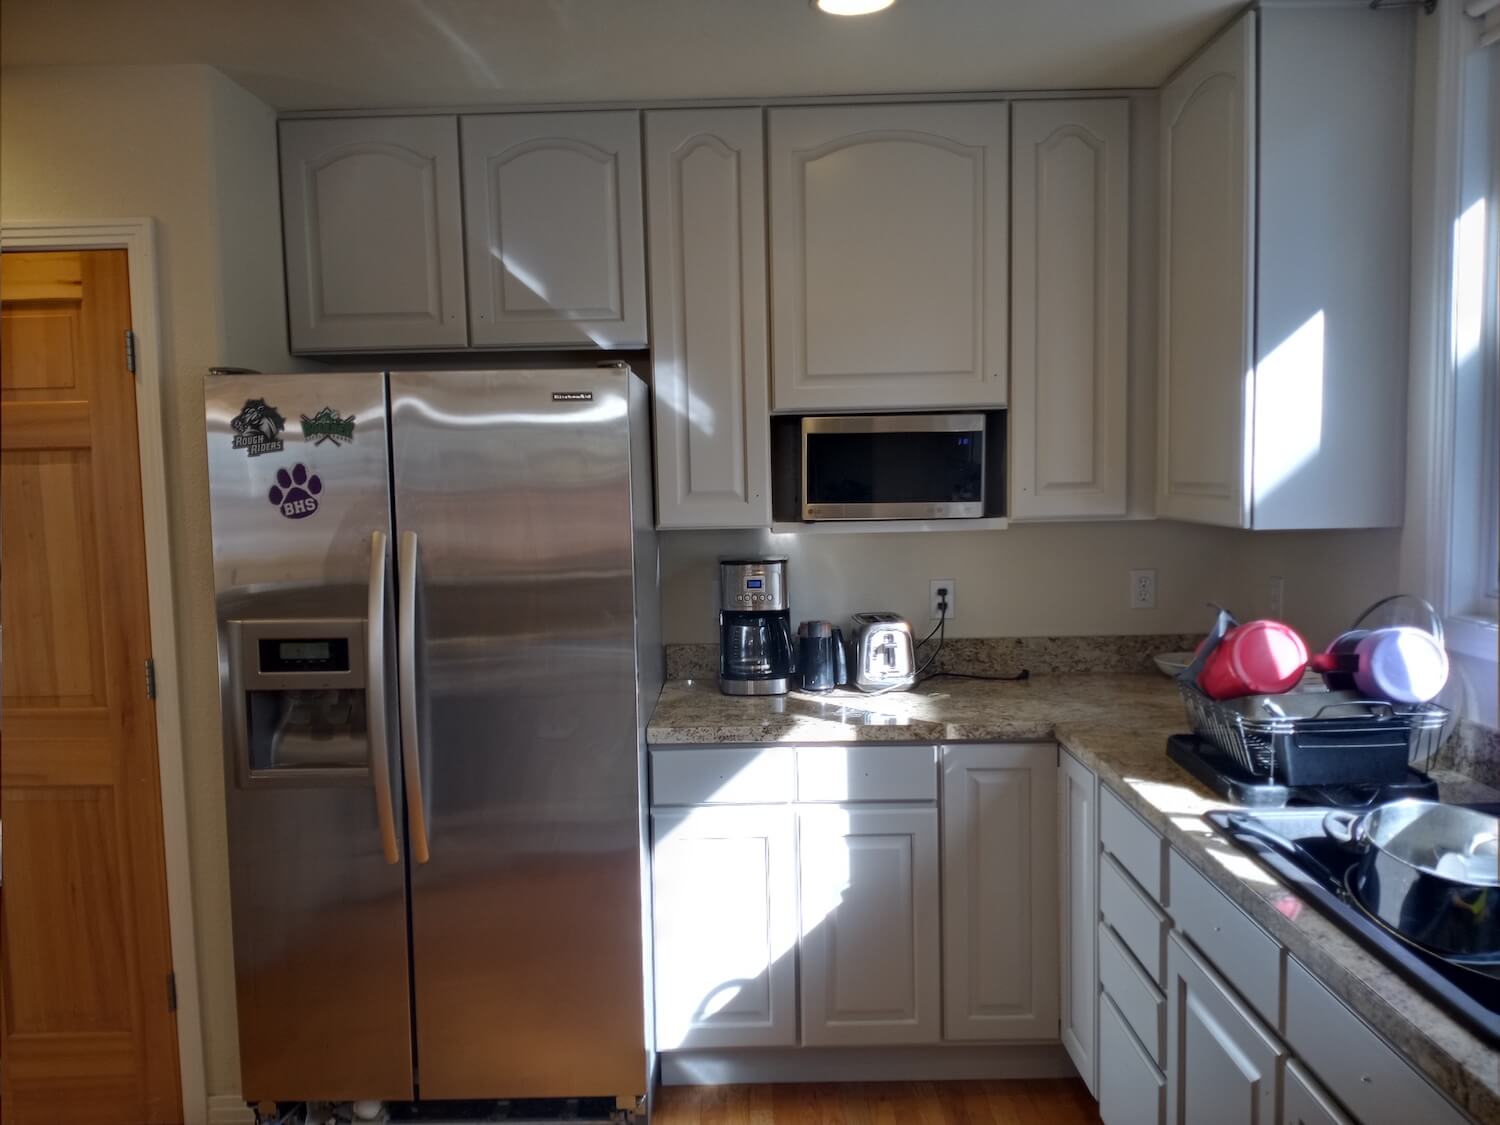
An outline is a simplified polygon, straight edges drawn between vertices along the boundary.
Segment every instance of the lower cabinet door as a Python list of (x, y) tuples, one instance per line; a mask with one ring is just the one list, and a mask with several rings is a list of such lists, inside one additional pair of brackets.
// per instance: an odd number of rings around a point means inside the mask
[(1100, 993), (1098, 1006), (1099, 1016), (1097, 1048), (1099, 1114), (1105, 1125), (1161, 1125), (1166, 1113), (1166, 1080), (1129, 1029), (1125, 1020), (1107, 993)]
[(699, 1047), (793, 1046), (796, 1042), (796, 875), (794, 818), (790, 806), (664, 808), (652, 813), (653, 863), (652, 871), (656, 1037), (658, 1050)]
[(1169, 937), (1167, 962), (1168, 1030), (1167, 1086), (1168, 1122), (1174, 1125), (1270, 1125), (1277, 1120), (1279, 1076), (1287, 1050), (1210, 967), (1174, 933)]
[[(1059, 1027), (1059, 920), (1057, 891), (1057, 748), (1050, 743), (947, 746), (942, 749), (943, 820), (942, 827), (944, 1037), (949, 1040), (1054, 1039)], [(1093, 989), (1091, 953), (1087, 988)]]
[(938, 815), (936, 807), (831, 805), (799, 809), (801, 1013), (804, 1045), (932, 1044), (941, 1037), (940, 998)]
[(1282, 1119), (1286, 1125), (1354, 1125), (1352, 1119), (1345, 1115), (1333, 1100), (1296, 1060), (1287, 1063), (1284, 1091), (1284, 1103)]

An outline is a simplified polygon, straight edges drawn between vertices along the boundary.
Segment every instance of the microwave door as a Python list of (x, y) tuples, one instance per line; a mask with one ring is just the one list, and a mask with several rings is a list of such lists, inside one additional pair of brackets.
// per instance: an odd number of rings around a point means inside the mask
[(985, 418), (979, 414), (877, 415), (809, 417), (802, 422), (802, 515), (804, 520), (919, 519), (976, 518), (985, 515)]

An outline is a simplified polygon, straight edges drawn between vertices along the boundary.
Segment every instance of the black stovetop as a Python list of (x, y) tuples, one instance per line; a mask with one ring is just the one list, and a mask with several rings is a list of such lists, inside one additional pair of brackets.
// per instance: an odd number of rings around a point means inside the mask
[[(1491, 1044), (1500, 1045), (1500, 954), (1486, 965), (1483, 958), (1468, 962), (1443, 957), (1414, 945), (1389, 930), (1359, 907), (1346, 888), (1346, 880), (1358, 857), (1323, 832), (1322, 821), (1327, 808), (1302, 806), (1208, 812), (1204, 818), (1240, 849), (1249, 853), (1306, 901), (1333, 920), (1443, 1008)], [(1472, 806), (1500, 816), (1500, 804)]]

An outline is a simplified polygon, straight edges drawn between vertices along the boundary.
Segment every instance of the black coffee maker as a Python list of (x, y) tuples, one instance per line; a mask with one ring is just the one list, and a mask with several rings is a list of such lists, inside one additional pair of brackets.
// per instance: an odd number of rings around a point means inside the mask
[(796, 665), (796, 650), (791, 628), (784, 558), (728, 559), (720, 560), (720, 686), (722, 693), (734, 695), (765, 695), (784, 694), (789, 690)]

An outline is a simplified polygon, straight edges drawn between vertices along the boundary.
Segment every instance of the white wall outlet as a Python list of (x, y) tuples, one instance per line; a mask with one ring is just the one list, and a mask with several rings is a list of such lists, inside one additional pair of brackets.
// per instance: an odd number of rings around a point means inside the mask
[(936, 622), (942, 615), (939, 602), (946, 601), (946, 620), (950, 622), (954, 619), (956, 606), (956, 585), (954, 580), (948, 578), (930, 579), (929, 600), (930, 612), (929, 619)]
[(1154, 609), (1156, 604), (1156, 571), (1152, 569), (1141, 569), (1129, 571), (1130, 585), (1129, 608), (1134, 609)]
[(1279, 620), (1284, 616), (1284, 579), (1280, 576), (1272, 576), (1268, 579), (1267, 588), (1267, 616), (1272, 619)]

